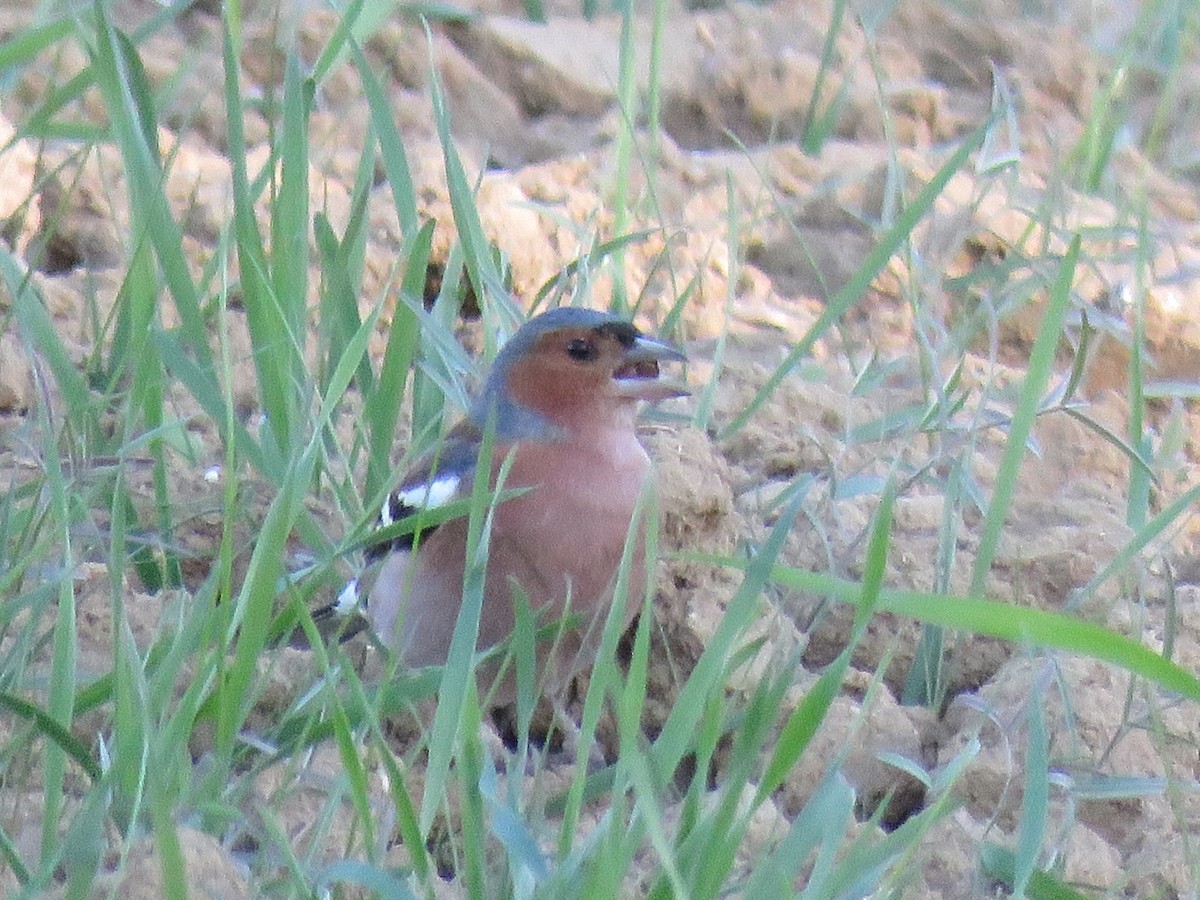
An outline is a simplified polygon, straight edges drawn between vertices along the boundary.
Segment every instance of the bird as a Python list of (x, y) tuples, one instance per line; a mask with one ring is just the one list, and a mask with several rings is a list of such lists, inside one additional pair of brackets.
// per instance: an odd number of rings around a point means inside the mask
[[(561, 686), (593, 661), (603, 624), (613, 601), (616, 576), (639, 498), (653, 476), (652, 464), (634, 429), (639, 405), (688, 394), (685, 384), (662, 375), (661, 364), (687, 361), (680, 348), (648, 335), (618, 315), (579, 307), (558, 307), (530, 318), (499, 351), (482, 388), (463, 419), (403, 475), (382, 505), (378, 523), (384, 529), (422, 510), (431, 510), (470, 497), (486, 430), (492, 428), (491, 489), (505, 460), (509, 465), (491, 528), (476, 651), (492, 648), (509, 637), (515, 628), (518, 592), (527, 599), (540, 627), (569, 615), (578, 617), (579, 630), (566, 633), (551, 651), (539, 646), (537, 661), (549, 684)], [(366, 551), (368, 574), (347, 584), (334, 606), (343, 612), (355, 609), (404, 666), (416, 668), (446, 664), (461, 605), (467, 560), (468, 519), (460, 517), (376, 544)], [(645, 584), (643, 524), (630, 574), (623, 626), (633, 621)], [(512, 677), (492, 695), (499, 704), (513, 699)], [(481, 685), (490, 676), (479, 670)]]

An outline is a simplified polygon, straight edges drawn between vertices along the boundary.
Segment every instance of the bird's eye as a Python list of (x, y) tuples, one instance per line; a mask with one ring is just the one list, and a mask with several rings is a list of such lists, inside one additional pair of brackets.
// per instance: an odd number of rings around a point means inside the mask
[(591, 361), (597, 358), (599, 352), (594, 342), (590, 340), (582, 338), (577, 338), (569, 341), (566, 347), (567, 354), (574, 360), (578, 362), (586, 362)]

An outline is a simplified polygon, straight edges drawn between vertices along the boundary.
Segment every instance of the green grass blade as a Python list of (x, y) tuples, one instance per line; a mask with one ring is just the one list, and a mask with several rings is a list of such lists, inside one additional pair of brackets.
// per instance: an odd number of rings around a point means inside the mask
[[(368, 467), (364, 494), (368, 497), (377, 496), (389, 481), (391, 470), (390, 454), (409, 373), (420, 347), (420, 321), (408, 303), (398, 302), (395, 307), (386, 347), (375, 390), (365, 401), (365, 417), (369, 430)], [(409, 245), (409, 256), (400, 289), (400, 297), (420, 297), (424, 286), (435, 223), (431, 220), (418, 230)]]
[[(941, 520), (939, 525), (934, 588), (938, 591), (949, 590), (958, 550), (958, 536), (961, 532), (964, 509), (971, 504), (969, 479), (966, 460), (970, 457), (965, 454), (952, 464), (944, 489)], [(924, 705), (934, 708), (941, 708), (947, 684), (945, 668), (945, 635), (943, 629), (925, 625), (902, 690), (901, 703), (908, 705)]]
[(226, 446), (235, 448), (238, 457), (252, 464), (260, 473), (274, 481), (280, 477), (281, 466), (276, 465), (277, 460), (269, 459), (263, 449), (237, 418), (212, 370), (204, 368), (195, 362), (180, 342), (175, 332), (159, 331), (152, 335), (166, 368), (187, 390), (216, 425)]
[[(1129, 420), (1128, 427), (1129, 441), (1140, 457), (1149, 456), (1152, 448), (1151, 437), (1146, 430), (1147, 400), (1144, 379), (1146, 367), (1146, 309), (1148, 298), (1146, 279), (1150, 269), (1151, 239), (1148, 229), (1146, 199), (1142, 195), (1138, 200), (1138, 222), (1134, 272), (1135, 281), (1132, 302), (1133, 325), (1129, 351)], [(1130, 471), (1128, 491), (1126, 521), (1136, 531), (1144, 527), (1151, 506), (1152, 470), (1134, 466)]]
[(88, 748), (48, 712), (37, 705), (5, 691), (0, 691), (0, 708), (11, 714), (30, 722), (49, 740), (57, 744), (93, 781), (97, 781), (103, 776), (99, 766)]
[[(325, 334), (323, 351), (327, 373), (331, 374), (345, 351), (346, 346), (361, 326), (356, 291), (346, 264), (345, 244), (338, 239), (324, 214), (318, 213), (314, 225), (315, 239), (321, 256), (325, 285), (321, 301), (321, 328)], [(356, 375), (357, 387), (366, 398), (374, 391), (374, 376), (368, 359), (364, 357), (360, 362)], [(325, 391), (327, 383), (319, 386)]]
[[(351, 44), (352, 57), (362, 82), (371, 116), (371, 122), (379, 143), (382, 162), (397, 213), (403, 237), (407, 240), (413, 240), (421, 226), (416, 207), (416, 194), (406, 151), (392, 114), (391, 105), (377, 77), (357, 44)], [(421, 296), (420, 291), (413, 296)]]
[[(366, 0), (351, 0), (344, 7), (335, 27), (314, 65), (312, 75), (314, 83), (321, 84), (344, 54), (348, 45), (357, 48), (361, 42), (352, 40), (356, 26), (363, 14)], [(374, 2), (372, 6), (389, 10), (393, 4), (390, 0), (386, 2)]]
[(0, 276), (8, 289), (20, 334), (48, 365), (71, 420), (77, 423), (87, 421), (90, 402), (90, 391), (86, 381), (74, 363), (54, 324), (40, 293), (30, 279), (30, 275), (7, 249), (0, 245)]
[(147, 775), (147, 747), (149, 735), (141, 661), (133, 641), (124, 607), (123, 579), (124, 563), (127, 553), (127, 527), (124, 480), (119, 472), (112, 502), (109, 538), (110, 624), (113, 641), (112, 651), (113, 693), (113, 726), (109, 739), (112, 762), (109, 781), (112, 793), (109, 812), (123, 833), (130, 833), (139, 822)]
[(826, 29), (819, 66), (803, 119), (802, 134), (802, 144), (805, 154), (817, 155), (830, 136), (836, 123), (841, 104), (835, 101), (826, 100), (827, 107), (823, 115), (819, 109), (824, 96), (826, 84), (834, 67), (837, 51), (837, 44), (848, 3), (844, 0), (835, 0), (830, 21)]
[(271, 631), (272, 611), (286, 545), (295, 524), (301, 516), (316, 464), (321, 436), (340, 402), (366, 350), (368, 340), (377, 319), (372, 315), (362, 324), (339, 361), (314, 423), (310, 441), (291, 463), (259, 531), (242, 587), (234, 604), (225, 640), (236, 645), (233, 661), (216, 694), (217, 721), (216, 742), (223, 765), (230, 765), (234, 739), (255, 698), (251, 686), (257, 663), (267, 644)]
[(251, 338), (261, 406), (268, 417), (275, 448), (289, 447), (296, 437), (294, 422), (297, 412), (287, 361), (292, 348), (299, 346), (296, 336), (288, 332), (288, 322), (268, 277), (269, 270), (254, 207), (255, 195), (251, 188), (246, 164), (248, 149), (245, 142), (240, 81), (240, 63), (236, 48), (234, 20), (227, 9), (223, 39), (227, 133), (233, 184), (234, 230), (244, 307)]
[[(639, 530), (644, 526), (646, 531), (645, 548), (647, 565), (652, 565), (657, 553), (658, 504), (653, 490), (640, 493), (627, 533), (613, 591), (613, 601), (606, 615), (596, 653), (596, 660), (585, 697), (573, 778), (567, 793), (559, 836), (558, 854), (561, 858), (569, 855), (577, 835), (578, 819), (589, 784), (587, 750), (593, 743), (606, 700), (610, 695), (615, 699), (622, 754), (636, 754), (640, 761), (645, 756), (641, 748), (641, 711), (645, 704), (647, 656), (649, 651), (649, 635), (645, 628), (651, 620), (649, 595), (639, 598), (642, 616), (636, 636), (628, 676), (623, 686), (615, 661), (616, 648), (621, 637), (627, 604), (636, 599), (629, 596), (629, 585)], [(648, 569), (646, 585), (654, 584), (652, 572)], [(623, 768), (615, 777), (619, 781), (627, 776)], [(623, 853), (624, 849), (609, 845), (613, 853)], [(642, 765), (629, 757), (627, 763)]]
[[(1089, 896), (1075, 890), (1064, 884), (1057, 878), (1041, 870), (1037, 870), (1030, 874), (1024, 895), (1032, 900), (1089, 900)], [(987, 842), (983, 848), (981, 855), (982, 868), (986, 874), (1011, 886), (1015, 884), (1016, 876), (1016, 867), (1015, 856), (1012, 851)]]
[(99, 870), (103, 854), (108, 849), (106, 811), (106, 799), (103, 791), (93, 791), (85, 797), (81, 808), (67, 829), (61, 845), (61, 854), (43, 858), (43, 863), (50, 863), (51, 871), (39, 872), (42, 892), (32, 896), (45, 896), (49, 891), (50, 886), (60, 873), (52, 871), (60, 865), (66, 876), (65, 897), (71, 900), (90, 897), (92, 885)]
[(1002, 529), (1016, 490), (1017, 480), (1035, 419), (1048, 384), (1062, 332), (1064, 320), (1071, 303), (1073, 278), (1082, 242), (1077, 234), (1073, 240), (1048, 295), (1045, 313), (1031, 350), (1027, 369), (1017, 406), (1013, 415), (991, 499), (987, 509), (973, 569), (970, 594), (980, 595), (984, 593), (992, 562), (999, 545)]
[[(174, 224), (162, 187), (164, 177), (157, 138), (158, 127), (154, 99), (146, 72), (132, 42), (98, 15), (98, 48), (95, 65), (97, 85), (108, 106), (111, 127), (128, 169), (144, 173), (145, 182), (130, 183), (131, 224), (134, 237), (132, 253), (118, 297), (116, 325), (108, 374), (113, 383), (129, 378), (130, 394), (124, 422), (124, 437), (127, 447), (142, 427), (150, 437), (148, 450), (154, 462), (153, 480), (163, 546), (168, 546), (172, 527), (165, 447), (160, 435), (164, 419), (165, 380), (162, 362), (150, 337), (158, 314), (160, 285), (150, 249), (156, 248), (165, 266), (182, 257), (182, 237), (177, 228), (154, 237), (155, 209)], [(168, 553), (166, 573), (152, 571), (158, 567), (143, 555), (139, 568), (146, 574), (146, 585), (153, 590), (166, 581), (176, 585), (181, 581), (178, 560)], [(202, 333), (197, 308), (193, 322), (185, 320), (184, 331), (196, 345), (207, 348), (207, 335)], [(195, 302), (194, 289), (189, 274), (182, 275), (191, 291), (187, 302)], [(126, 561), (123, 555), (112, 563), (123, 568)]]
[[(47, 710), (50, 717), (66, 728), (73, 719), (74, 682), (77, 668), (77, 643), (75, 605), (76, 601), (71, 578), (62, 577), (59, 584), (57, 612), (53, 633), (53, 649)], [(43, 781), (44, 789), (44, 816), (41, 848), (43, 858), (52, 854), (57, 846), (59, 817), (63, 807), (66, 754), (60, 744), (48, 746), (45, 756)], [(67, 507), (60, 474), (55, 492), (64, 529), (64, 555), (70, 559), (70, 543), (65, 534)]]
[(301, 76), (299, 59), (294, 51), (288, 53), (284, 71), (284, 90), (282, 102), (282, 129), (276, 148), (280, 171), (278, 187), (272, 207), (270, 265), (272, 295), (278, 303), (286, 334), (296, 338), (276, 344), (280, 374), (292, 386), (292, 393), (297, 393), (306, 382), (301, 341), (306, 332), (309, 259), (309, 148), (308, 143), (309, 87)]
[[(317, 889), (328, 888), (336, 884), (351, 884), (361, 886), (370, 892), (368, 896), (392, 898), (396, 900), (417, 900), (417, 895), (411, 891), (405, 881), (396, 875), (358, 860), (347, 859), (334, 862), (325, 867), (316, 878)], [(332, 896), (340, 896), (339, 892), (334, 891), (321, 895)]]
[(895, 497), (895, 486), (889, 485), (883, 496), (874, 521), (864, 571), (864, 579), (857, 605), (854, 627), (849, 643), (826, 669), (789, 718), (781, 732), (759, 784), (755, 804), (759, 805), (782, 784), (787, 774), (799, 762), (837, 695), (853, 654), (880, 599), (885, 571)]
[(693, 423), (696, 428), (707, 431), (711, 414), (724, 365), (730, 327), (736, 306), (738, 286), (740, 279), (740, 252), (741, 242), (738, 229), (739, 214), (736, 191), (732, 175), (726, 174), (726, 241), (728, 248), (726, 291), (722, 326), (712, 357), (712, 374), (699, 398), (693, 418)]
[(167, 900), (188, 900), (188, 878), (184, 855), (172, 809), (172, 794), (161, 788), (154, 792), (154, 801), (152, 805), (152, 825), (156, 849), (162, 872), (162, 884)]
[(109, 114), (114, 138), (121, 150), (130, 192), (131, 207), (139, 213), (144, 234), (154, 248), (167, 287), (180, 317), (184, 340), (203, 365), (212, 366), (206, 327), (200, 308), (199, 295), (188, 266), (180, 229), (172, 214), (163, 186), (164, 177), (157, 149), (157, 131), (147, 78), (132, 44), (107, 22), (102, 2), (95, 5), (98, 32), (94, 68), (97, 85)]
[(1024, 787), (1013, 878), (1013, 894), (1018, 897), (1023, 895), (1036, 868), (1038, 853), (1046, 830), (1049, 799), (1049, 746), (1043, 704), (1044, 686), (1037, 684), (1027, 706), (1028, 732)]
[[(50, 86), (46, 97), (14, 136), (14, 140), (21, 137), (50, 138), (56, 135), (63, 139), (87, 143), (103, 139), (103, 130), (85, 124), (73, 122), (54, 122), (53, 117), (71, 104), (77, 103), (86, 91), (96, 83), (95, 67), (86, 67), (61, 87)], [(0, 68), (0, 75), (4, 69), (30, 60), (28, 54), (39, 43), (46, 42), (47, 49), (52, 45), (51, 36), (64, 37), (72, 33), (80, 34), (81, 26), (73, 15), (64, 15), (43, 25), (33, 27), (14, 35), (7, 35), (4, 45), (0, 47), (0, 56), (8, 60), (7, 66)], [(175, 0), (143, 20), (134, 32), (132, 45), (137, 45), (160, 30), (188, 6), (192, 0)]]
[[(1200, 679), (1137, 642), (1097, 625), (1059, 613), (1030, 609), (969, 596), (927, 593), (883, 588), (880, 593), (877, 609), (909, 617), (922, 622), (1024, 644), (1073, 652), (1117, 665), (1165, 688), (1200, 701)], [(853, 582), (823, 574), (776, 566), (770, 579), (789, 588), (820, 594), (841, 602), (856, 602), (861, 595), (861, 588)], [(743, 569), (748, 568), (745, 562), (725, 559), (721, 563)]]
[(277, 584), (282, 572), (282, 562), (287, 541), (311, 481), (313, 457), (306, 453), (298, 459), (289, 470), (260, 527), (242, 587), (235, 601), (227, 640), (232, 644), (236, 633), (236, 646), (234, 658), (217, 694), (217, 724), (215, 738), (218, 757), (227, 766), (231, 765), (234, 740), (255, 698), (251, 685), (259, 657), (265, 647)]
[[(614, 152), (614, 165), (612, 209), (613, 215), (612, 233), (622, 235), (628, 230), (632, 214), (630, 180), (635, 150), (635, 124), (638, 119), (639, 105), (636, 62), (635, 9), (633, 2), (621, 6), (621, 24), (616, 93), (617, 107), (621, 115)], [(613, 286), (612, 309), (619, 314), (627, 315), (630, 307), (626, 293), (624, 255), (623, 246), (618, 246), (613, 252)]]
[(10, 870), (18, 885), (23, 890), (30, 882), (31, 874), (21, 858), (20, 853), (16, 845), (4, 829), (0, 827), (0, 857)]
[(363, 842), (373, 860), (377, 843), (375, 829), (375, 816), (370, 804), (370, 794), (368, 774), (357, 748), (358, 742), (352, 730), (350, 721), (343, 703), (334, 694), (329, 708), (335, 740), (345, 773), (350, 785), (349, 793), (358, 819), (364, 831)]
[[(787, 834), (775, 850), (754, 867), (744, 893), (744, 897), (781, 897), (794, 895), (796, 880), (805, 864), (820, 846), (839, 846), (853, 817), (855, 798), (854, 791), (840, 774), (834, 773), (825, 777), (799, 814), (793, 820)], [(807, 898), (811, 894), (807, 890), (799, 895)]]
[(847, 283), (831, 297), (818, 318), (746, 406), (721, 433), (721, 439), (729, 438), (744, 426), (809, 352), (818, 339), (861, 299), (872, 282), (894, 254), (911, 235), (914, 228), (928, 212), (953, 175), (965, 164), (971, 153), (978, 149), (987, 133), (986, 123), (968, 136), (912, 202), (903, 210)]
[(432, 85), (435, 117), (442, 148), (451, 206), (465, 265), (485, 322), (484, 337), (484, 356), (491, 360), (497, 351), (496, 337), (522, 322), (522, 316), (510, 296), (496, 262), (490, 250), (474, 200), (474, 195), (460, 157), (455, 148), (450, 129), (450, 118), (440, 80), (434, 77)]
[[(467, 559), (461, 603), (442, 675), (438, 704), (429, 738), (429, 753), (425, 788), (419, 819), (422, 834), (427, 835), (437, 809), (444, 800), (446, 784), (469, 693), (475, 693), (475, 669), (474, 660), (484, 597), (488, 544), (495, 503), (491, 486), (494, 438), (494, 423), (490, 421), (485, 429), (474, 476), (468, 521)], [(497, 478), (496, 489), (502, 488), (504, 476), (513, 459), (510, 455)]]
[(782, 512), (762, 546), (744, 569), (744, 578), (728, 605), (725, 616), (680, 692), (675, 704), (654, 746), (654, 760), (659, 772), (673, 772), (689, 748), (696, 724), (702, 717), (702, 712), (710, 693), (719, 689), (725, 661), (735, 642), (753, 618), (762, 590), (771, 578), (775, 560), (782, 549), (805, 495), (798, 491)]
[(466, 684), (467, 692), (463, 708), (456, 776), (460, 796), (461, 838), (465, 860), (464, 870), (461, 880), (466, 886), (468, 897), (472, 900), (484, 900), (495, 892), (488, 885), (485, 846), (487, 835), (484, 811), (484, 801), (480, 787), (485, 765), (491, 766), (491, 761), (484, 762), (485, 752), (482, 742), (482, 714), (474, 677), (469, 677)]
[(0, 75), (4, 74), (8, 69), (20, 66), (35, 60), (47, 49), (74, 31), (74, 24), (69, 17), (60, 17), (42, 25), (29, 27), (7, 36), (3, 44), (0, 44)]

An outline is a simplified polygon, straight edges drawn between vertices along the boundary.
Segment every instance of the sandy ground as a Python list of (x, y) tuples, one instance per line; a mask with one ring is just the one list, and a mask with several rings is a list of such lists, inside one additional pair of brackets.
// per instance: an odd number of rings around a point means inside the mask
[[(948, 471), (957, 467), (988, 489), (1005, 443), (1000, 429), (921, 436), (870, 433), (872, 423), (924, 398), (915, 346), (928, 342), (943, 380), (961, 358), (949, 336), (981, 301), (982, 269), (1024, 253), (1037, 262), (1064, 248), (1063, 229), (1090, 228), (1075, 303), (1101, 325), (1080, 390), (1088, 417), (1119, 433), (1126, 429), (1127, 299), (1137, 281), (1127, 209), (1072, 191), (1051, 176), (1078, 137), (1106, 72), (1092, 47), (1114, 43), (1128, 26), (1117, 3), (1014, 15), (1003, 2), (980, 2), (970, 16), (934, 0), (902, 1), (869, 46), (860, 27), (846, 25), (836, 42), (832, 92), (844, 98), (831, 139), (816, 156), (799, 149), (832, 4), (818, 2), (672, 6), (663, 47), (661, 137), (653, 180), (634, 174), (646, 202), (638, 219), (657, 230), (627, 251), (623, 284), (649, 327), (662, 320), (685, 285), (695, 284), (683, 320), (696, 385), (712, 378), (715, 340), (727, 327), (731, 336), (709, 433), (669, 424), (648, 429), (647, 441), (659, 462), (666, 548), (731, 553), (763, 536), (774, 518), (773, 498), (799, 475), (813, 476), (810, 498), (783, 555), (788, 564), (857, 577), (881, 480), (896, 471), (910, 477), (898, 501), (888, 577), (892, 585), (933, 590)], [(928, 840), (912, 895), (955, 899), (983, 891), (977, 861), (979, 841), (1010, 838), (1020, 809), (1026, 702), (1035, 691), (1045, 700), (1055, 769), (1078, 778), (1093, 774), (1168, 777), (1194, 788), (1198, 757), (1196, 709), (1130, 688), (1128, 676), (1091, 661), (1037, 654), (984, 638), (959, 637), (950, 649), (950, 698), (943, 716), (896, 701), (920, 632), (918, 624), (879, 615), (854, 660), (854, 672), (805, 763), (779, 792), (758, 838), (766, 843), (804, 803), (828, 759), (850, 745), (845, 767), (868, 812), (891, 791), (887, 822), (898, 823), (924, 800), (920, 784), (876, 758), (887, 750), (936, 768), (977, 737), (984, 748), (957, 788), (964, 805)], [(424, 31), (410, 20), (386, 23), (365, 48), (389, 95), (411, 161), (422, 215), (437, 220), (434, 261), (443, 267), (454, 236), (428, 88), (431, 57), (448, 95), (456, 136), (469, 172), (483, 171), (478, 200), (485, 231), (510, 261), (515, 295), (526, 299), (611, 225), (619, 20), (582, 20), (576, 3), (553, 0), (549, 25), (526, 22), (518, 2), (480, 0), (481, 18)], [(1131, 537), (1125, 519), (1128, 461), (1107, 439), (1064, 413), (1041, 418), (987, 589), (996, 598), (1058, 611)], [(107, 150), (70, 163), (70, 147), (18, 143), (0, 155), (0, 210), (9, 246), (41, 262), (33, 278), (80, 359), (88, 350), (81, 317), (88, 296), (105, 308), (119, 287), (127, 218), (123, 173)], [(176, 152), (168, 188), (198, 272), (230, 216), (217, 19), (201, 5), (142, 46), (151, 80), (164, 82), (183, 65), (159, 141)], [(1051, 795), (1062, 874), (1070, 881), (1128, 896), (1180, 896), (1200, 890), (1185, 836), (1200, 827), (1194, 792), (1076, 801), (1058, 787)], [(893, 260), (849, 316), (741, 432), (716, 439), (875, 244), (873, 223), (892, 215), (895, 184), (920, 185), (988, 112), (996, 71), (1017, 98), (1021, 164), (1001, 177), (969, 168), (955, 176), (918, 234), (916, 252)], [(1200, 194), (1187, 172), (1123, 150), (1111, 170), (1144, 188), (1153, 250), (1146, 325), (1154, 380), (1195, 383), (1200, 365), (1200, 295), (1194, 233)], [(1141, 556), (1126, 579), (1111, 581), (1075, 613), (1159, 647), (1164, 639), (1169, 574), (1179, 617), (1174, 659), (1191, 671), (1200, 668), (1200, 575), (1193, 518)], [(672, 561), (662, 567), (656, 612), (659, 661), (647, 729), (653, 732), (736, 586), (735, 575)], [(368, 117), (356, 76), (340, 68), (321, 89), (312, 121), (312, 205), (342, 228)], [(799, 655), (798, 687), (835, 656), (849, 635), (850, 612), (778, 590), (762, 600), (763, 665)], [(1035, 303), (999, 320), (991, 346), (970, 346), (961, 385), (1004, 411), (1042, 313)], [(202, 475), (221, 456), (212, 429), (196, 428), (204, 458), (177, 466), (175, 492), (190, 513), (176, 539), (197, 555), (190, 577), (200, 579), (219, 536), (220, 489)], [(0, 478), (29, 471), (24, 418), (36, 400), (29, 356), (12, 330), (0, 335)], [(1161, 401), (1152, 412), (1159, 439), (1157, 508), (1196, 481), (1200, 419), (1194, 403)], [(372, 193), (364, 309), (388, 292), (400, 235), (386, 184)], [(107, 578), (102, 569), (81, 574), (84, 666), (107, 659)], [(264, 96), (279, 85), (281, 52), (265, 25), (247, 30), (246, 88)], [(0, 110), (0, 139), (43, 95), (50, 66), (71, 72), (82, 60), (61, 57), (24, 77)], [(198, 882), (239, 883), (220, 847), (196, 831), (188, 863)], [(957, 527), (949, 590), (966, 590), (981, 517), (964, 510)], [(335, 20), (303, 8), (286, 22), (310, 63)], [(130, 606), (136, 629), (151, 633), (164, 601), (140, 594)], [(1131, 121), (1149, 128), (1156, 94), (1150, 85), (1132, 88)], [(265, 158), (266, 122), (252, 112), (246, 126), (253, 164)], [(1195, 146), (1196, 119), (1169, 123), (1167, 148)], [(856, 376), (875, 353), (886, 377), (866, 390)], [(150, 8), (132, 2), (118, 9), (119, 21), (137, 22)], [(604, 274), (591, 287), (603, 305), (614, 283)], [(5, 3), (2, 21), (21, 21), (25, 5)], [(6, 809), (8, 833), (24, 835), (20, 814)], [(1049, 229), (1039, 205), (1054, 196), (1056, 218)], [(252, 372), (236, 320), (233, 349)], [(883, 691), (866, 690), (887, 657)], [(97, 99), (87, 96), (81, 114), (101, 119)], [(1184, 93), (1200, 83), (1185, 66)], [(57, 161), (65, 168), (34, 183)]]

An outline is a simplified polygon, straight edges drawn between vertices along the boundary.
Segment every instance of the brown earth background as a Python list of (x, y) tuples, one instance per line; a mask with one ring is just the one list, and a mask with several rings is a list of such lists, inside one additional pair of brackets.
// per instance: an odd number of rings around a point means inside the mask
[[(802, 475), (812, 475), (807, 501), (782, 557), (791, 566), (858, 578), (883, 479), (901, 475), (887, 578), (894, 586), (965, 593), (982, 518), (969, 506), (960, 513), (949, 584), (934, 584), (947, 472), (957, 466), (987, 493), (1005, 445), (1004, 428), (977, 427), (981, 395), (995, 414), (1009, 411), (1041, 314), (1041, 303), (1005, 309), (1003, 281), (994, 281), (992, 340), (968, 348), (960, 379), (973, 401), (938, 435), (873, 428), (882, 417), (928, 399), (915, 347), (928, 344), (941, 383), (963, 358), (948, 336), (982, 301), (972, 275), (1020, 255), (1039, 273), (1052, 273), (1072, 231), (1085, 232), (1070, 334), (1077, 337), (1082, 309), (1096, 327), (1078, 396), (1087, 419), (1126, 433), (1131, 297), (1144, 285), (1150, 375), (1158, 384), (1196, 384), (1200, 373), (1200, 254), (1196, 253), (1198, 116), (1181, 115), (1164, 124), (1161, 158), (1146, 159), (1130, 140), (1111, 161), (1112, 191), (1082, 194), (1057, 175), (1091, 117), (1133, 13), (1122, 3), (1014, 4), (901, 0), (870, 41), (857, 22), (839, 30), (827, 91), (845, 96), (831, 139), (814, 155), (799, 148), (834, 6), (815, 2), (667, 4), (657, 156), (632, 174), (641, 212), (624, 227), (652, 229), (625, 251), (623, 286), (648, 328), (662, 322), (685, 287), (692, 290), (680, 321), (694, 386), (718, 377), (710, 429), (679, 426), (680, 415), (648, 428), (646, 439), (659, 463), (666, 548), (729, 554), (762, 540), (777, 513), (776, 498)], [(1053, 768), (1051, 841), (1063, 879), (1112, 896), (1193, 897), (1199, 889), (1198, 708), (1164, 699), (1108, 665), (965, 635), (952, 642), (950, 698), (943, 716), (896, 700), (922, 629), (910, 620), (877, 615), (814, 748), (760, 817), (760, 847), (778, 837), (839, 753), (868, 815), (890, 791), (889, 824), (921, 805), (921, 784), (878, 758), (886, 750), (933, 770), (977, 739), (982, 749), (957, 787), (963, 805), (930, 835), (912, 876), (911, 896), (957, 898), (989, 893), (977, 861), (981, 840), (1011, 842), (1020, 808), (1027, 701), (1035, 694), (1046, 704)], [(550, 0), (548, 25), (530, 23), (516, 1), (463, 2), (478, 17), (429, 27), (400, 16), (382, 25), (364, 49), (385, 86), (412, 165), (420, 214), (438, 221), (433, 262), (444, 267), (454, 234), (429, 88), (431, 64), (448, 96), (454, 135), (471, 177), (481, 172), (477, 202), (486, 233), (510, 262), (515, 296), (525, 301), (612, 226), (620, 20), (607, 11), (588, 21), (571, 0)], [(1189, 671), (1200, 669), (1200, 522), (1189, 514), (1076, 609), (1071, 599), (1132, 537), (1126, 516), (1130, 461), (1110, 440), (1065, 412), (1040, 417), (987, 590), (991, 598), (1080, 615), (1161, 650), (1171, 598), (1177, 617), (1172, 658)], [(129, 221), (124, 175), (113, 151), (16, 142), (0, 154), (0, 210), (8, 246), (39, 265), (33, 277), (65, 339), (86, 356), (86, 304), (110, 305), (119, 289)], [(210, 259), (232, 214), (216, 4), (202, 2), (140, 47), (152, 83), (174, 81), (159, 140), (174, 156), (167, 188), (196, 272)], [(736, 435), (716, 438), (856, 271), (896, 211), (897, 190), (910, 197), (987, 116), (998, 78), (1014, 96), (1019, 145), (987, 148), (994, 160), (1019, 148), (1019, 162), (1002, 169), (971, 165), (956, 174), (916, 232), (912, 251), (896, 256), (845, 320)], [(668, 559), (656, 597), (656, 667), (646, 728), (651, 735), (738, 584), (736, 573)], [(343, 65), (321, 87), (311, 121), (311, 204), (340, 229), (346, 220), (369, 115), (354, 69)], [(852, 611), (774, 589), (749, 637), (763, 637), (762, 667), (799, 659), (793, 705), (848, 639)], [(279, 88), (288, 31), (310, 65), (337, 21), (332, 13), (299, 5), (277, 20), (264, 2), (247, 21), (244, 88), (265, 97)], [(0, 335), (0, 481), (18, 483), (36, 469), (29, 412), (39, 401), (34, 360), (12, 326)], [(204, 475), (224, 458), (215, 428), (199, 420), (189, 427), (203, 452), (175, 468), (173, 490), (190, 513), (175, 537), (193, 554), (188, 577), (202, 579), (220, 536), (221, 489)], [(1152, 406), (1157, 509), (1197, 482), (1200, 417), (1193, 399), (1164, 397)], [(387, 184), (372, 190), (363, 311), (389, 295), (400, 236)], [(81, 667), (103, 667), (110, 654), (107, 576), (99, 565), (79, 571)], [(197, 832), (185, 844), (195, 885), (221, 884), (226, 896), (250, 896), (246, 875), (216, 841)], [(49, 77), (84, 67), (68, 53), (26, 73), (0, 100), (0, 140), (43, 99)], [(39, 798), (0, 797), (5, 829), (36, 859)], [(1167, 788), (1111, 800), (1068, 789), (1097, 774), (1160, 780)], [(171, 598), (135, 593), (128, 604), (138, 641), (152, 636)], [(230, 337), (247, 415), (255, 403), (248, 340), (233, 310)], [(122, 895), (154, 896), (157, 868), (149, 851), (131, 858)], [(1161, 84), (1129, 85), (1130, 128), (1150, 129)], [(1131, 206), (1113, 198), (1143, 196), (1153, 256), (1139, 267)], [(266, 158), (267, 120), (252, 110), (246, 124), (252, 170)], [(1200, 68), (1184, 63), (1176, 109), (1200, 106)], [(289, 829), (313, 812), (299, 788), (279, 813)], [(0, 34), (30, 19), (27, 3), (1, 2)], [(153, 13), (152, 3), (116, 5), (114, 19), (129, 28)], [(607, 306), (614, 268), (595, 274), (592, 302)], [(874, 354), (881, 378), (866, 387), (858, 377)], [(102, 122), (104, 111), (85, 96), (80, 114)], [(721, 334), (729, 335), (722, 367), (713, 366)], [(640, 47), (648, 46), (649, 16), (638, 21)], [(1064, 341), (1060, 378), (1074, 359)], [(384, 321), (371, 352), (382, 354)], [(281, 788), (264, 778), (264, 799)]]

